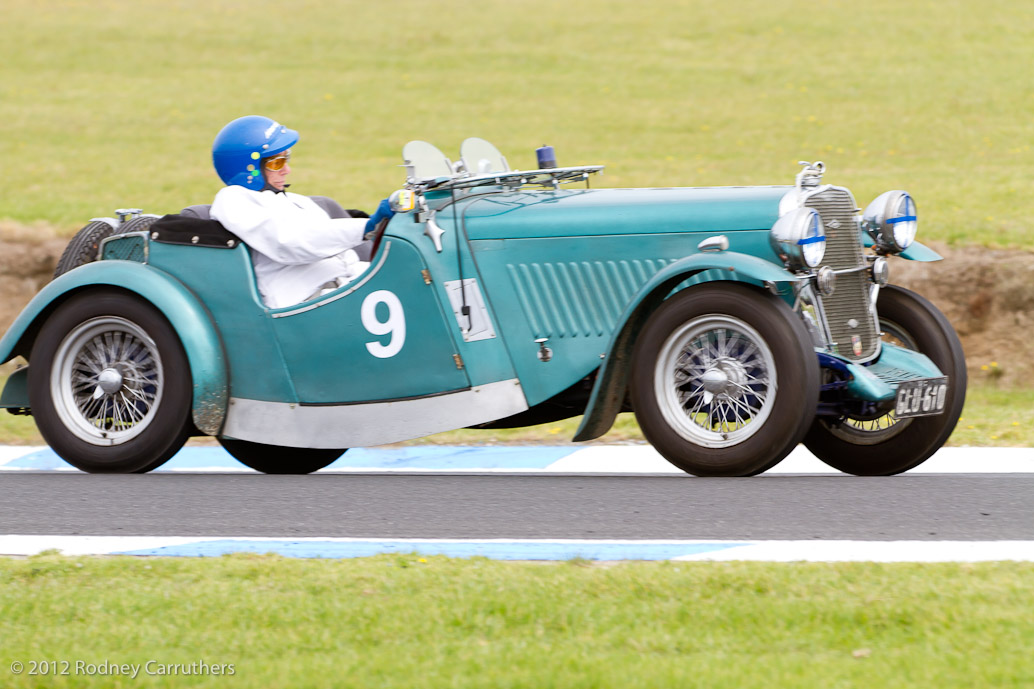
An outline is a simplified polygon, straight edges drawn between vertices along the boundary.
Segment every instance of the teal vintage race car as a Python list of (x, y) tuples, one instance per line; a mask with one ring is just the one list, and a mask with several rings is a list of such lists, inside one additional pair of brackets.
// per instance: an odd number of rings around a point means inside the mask
[(621, 411), (634, 411), (645, 437), (674, 465), (699, 476), (747, 476), (772, 468), (800, 442), (834, 468), (860, 475), (894, 474), (917, 466), (943, 445), (960, 417), (967, 375), (959, 340), (943, 315), (920, 295), (888, 284), (888, 256), (928, 262), (941, 257), (916, 241), (916, 204), (905, 191), (886, 192), (860, 213), (849, 190), (823, 183), (823, 164), (804, 164), (793, 185), (713, 188), (597, 189), (588, 184), (600, 165), (512, 171), (499, 151), (482, 139), (467, 139), (456, 164), (424, 141), (406, 144), (406, 186), (392, 197), (397, 215), (379, 228), (366, 273), (344, 286), (288, 308), (267, 309), (258, 294), (249, 249), (196, 207), (160, 219), (130, 211), (89, 224), (70, 244), (58, 276), (28, 304), (0, 342), (0, 360), (27, 359), (5, 384), (0, 407), (33, 415), (44, 438), (69, 463), (89, 472), (146, 472), (164, 463), (193, 435), (213, 435), (242, 463), (267, 473), (307, 473), (328, 465), (348, 449), (394, 442), (463, 427), (516, 427), (583, 415), (576, 442), (604, 435)]

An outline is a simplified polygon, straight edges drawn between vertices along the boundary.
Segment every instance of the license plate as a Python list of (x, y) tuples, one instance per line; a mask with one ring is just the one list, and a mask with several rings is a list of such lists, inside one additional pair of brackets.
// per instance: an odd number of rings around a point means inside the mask
[(946, 377), (905, 381), (900, 383), (897, 389), (895, 409), (895, 417), (900, 418), (934, 415), (941, 414), (944, 410), (948, 388), (948, 381)]

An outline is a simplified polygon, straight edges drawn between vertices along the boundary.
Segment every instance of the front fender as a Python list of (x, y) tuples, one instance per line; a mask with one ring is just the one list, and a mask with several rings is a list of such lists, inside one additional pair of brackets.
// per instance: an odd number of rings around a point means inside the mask
[[(905, 259), (920, 262), (933, 262), (943, 260), (942, 256), (932, 249), (921, 243), (917, 242), (913, 242), (906, 250), (897, 255)], [(860, 235), (863, 246), (868, 248), (874, 246), (874, 241), (871, 236), (866, 231), (862, 230)]]
[(152, 304), (170, 323), (179, 337), (189, 361), (193, 386), (192, 416), (195, 424), (201, 432), (214, 435), (219, 431), (225, 418), (229, 394), (227, 364), (221, 340), (209, 314), (197, 297), (170, 274), (148, 265), (129, 261), (96, 261), (65, 273), (44, 287), (23, 310), (0, 341), (0, 363), (19, 355), (28, 357), (37, 334), (44, 321), (63, 301), (73, 294), (98, 286), (118, 288), (133, 293)]
[(623, 406), (628, 373), (635, 335), (640, 331), (653, 311), (666, 299), (679, 284), (691, 278), (697, 278), (703, 281), (729, 281), (746, 282), (761, 287), (776, 284), (801, 281), (808, 278), (794, 274), (775, 264), (753, 256), (732, 252), (697, 254), (676, 261), (655, 274), (635, 296), (624, 311), (612, 336), (598, 374), (582, 422), (573, 440), (582, 441), (594, 439), (607, 432)]

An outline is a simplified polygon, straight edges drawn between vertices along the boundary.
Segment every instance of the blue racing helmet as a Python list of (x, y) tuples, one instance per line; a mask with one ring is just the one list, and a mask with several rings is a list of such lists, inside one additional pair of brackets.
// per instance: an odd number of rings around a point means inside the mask
[(246, 116), (237, 119), (224, 126), (214, 140), (212, 151), (213, 163), (217, 173), (226, 185), (237, 185), (259, 191), (266, 185), (261, 170), (261, 160), (291, 148), (299, 139), (298, 133), (281, 125), (270, 118), (259, 116)]

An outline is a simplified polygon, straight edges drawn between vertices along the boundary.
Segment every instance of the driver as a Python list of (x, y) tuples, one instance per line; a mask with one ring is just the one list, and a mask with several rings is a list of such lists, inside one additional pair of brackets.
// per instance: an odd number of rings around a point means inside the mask
[(299, 139), (299, 134), (266, 117), (246, 116), (230, 122), (219, 132), (213, 144), (212, 155), (216, 172), (227, 186), (217, 192), (209, 215), (251, 247), (258, 289), (265, 304), (271, 308), (290, 306), (347, 283), (365, 270), (369, 264), (360, 260), (354, 250), (379, 223), (393, 215), (387, 200), (382, 201), (371, 218), (330, 218), (324, 210), (308, 197), (286, 191), (291, 149)]

